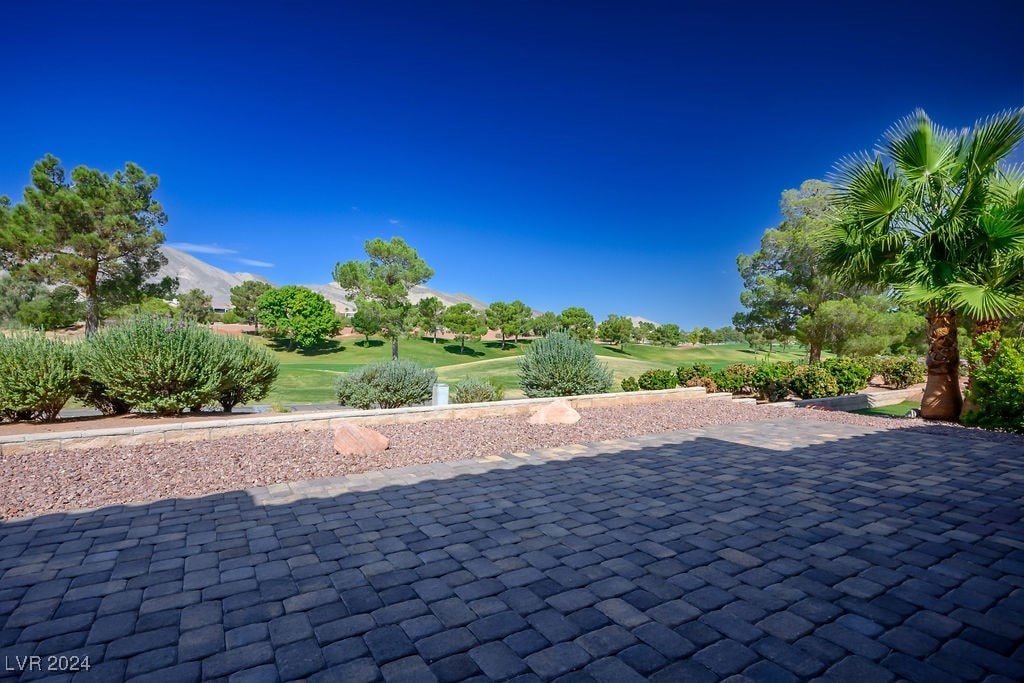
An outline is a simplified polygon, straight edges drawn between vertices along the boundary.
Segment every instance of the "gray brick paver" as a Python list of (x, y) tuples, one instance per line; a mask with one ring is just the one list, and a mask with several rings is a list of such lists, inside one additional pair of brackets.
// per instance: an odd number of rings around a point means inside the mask
[(167, 677), (241, 680), (460, 680), (477, 677), (582, 680), (807, 680), (811, 679), (1014, 680), (1024, 677), (1024, 534), (1024, 442), (986, 440), (985, 434), (940, 428), (879, 432), (848, 425), (777, 419), (455, 463), (444, 463), (194, 498), (0, 522), (0, 654), (91, 652), (94, 671), (75, 680)]

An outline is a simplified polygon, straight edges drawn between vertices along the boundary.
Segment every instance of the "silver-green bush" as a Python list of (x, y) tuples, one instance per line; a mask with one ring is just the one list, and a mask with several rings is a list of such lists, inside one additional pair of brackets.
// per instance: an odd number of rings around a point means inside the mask
[(430, 399), (432, 386), (436, 381), (436, 372), (431, 368), (425, 368), (415, 363), (407, 361), (392, 361), (368, 364), (339, 377), (335, 386), (337, 400), (340, 405), (367, 409), (375, 407), (384, 408), (395, 408), (423, 403)]
[(223, 348), (216, 336), (206, 328), (162, 317), (134, 319), (126, 323), (102, 330), (87, 341), (82, 350), (81, 361), (91, 380), (103, 385), (105, 393), (138, 409), (164, 415), (181, 413), (184, 409), (211, 404), (217, 401), (222, 380), (222, 362), (220, 356)]
[(230, 413), (235, 405), (253, 402), (266, 398), (279, 374), (279, 363), (271, 352), (242, 338), (220, 337), (222, 367), (220, 384), (217, 391), (216, 399), (221, 405), (224, 411)]
[(492, 381), (485, 381), (475, 377), (468, 377), (452, 386), (452, 402), (456, 404), (499, 401), (503, 398), (504, 390)]
[(521, 386), (528, 397), (566, 396), (609, 392), (613, 384), (611, 369), (597, 361), (591, 344), (579, 341), (566, 332), (556, 332), (532, 343), (518, 361), (518, 373)]
[(19, 334), (12, 336), (0, 335), (0, 416), (7, 419), (38, 419), (44, 421), (53, 421), (73, 393), (78, 373), (75, 354), (72, 348), (64, 342), (48, 339), (38, 334)]

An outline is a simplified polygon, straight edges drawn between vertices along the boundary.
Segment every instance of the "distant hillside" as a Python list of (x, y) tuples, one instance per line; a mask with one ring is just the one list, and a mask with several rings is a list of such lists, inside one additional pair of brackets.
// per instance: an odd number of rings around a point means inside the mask
[[(207, 263), (188, 253), (162, 245), (161, 250), (169, 261), (153, 279), (158, 280), (166, 276), (177, 277), (179, 281), (179, 293), (183, 293), (195, 288), (201, 289), (212, 296), (214, 306), (218, 308), (226, 307), (230, 302), (230, 289), (247, 280), (256, 280), (271, 283), (268, 279), (259, 275), (244, 272), (230, 273)], [(415, 286), (410, 291), (410, 298), (414, 303), (423, 298), (436, 296), (447, 306), (459, 303), (469, 303), (475, 308), (482, 310), (486, 308), (486, 303), (463, 293), (448, 294), (425, 286)], [(308, 284), (304, 286), (320, 293), (333, 303), (339, 312), (350, 314), (355, 311), (355, 306), (336, 283), (328, 284)]]
[[(409, 299), (414, 303), (424, 298), (434, 296), (441, 300), (446, 307), (459, 303), (470, 303), (475, 309), (484, 310), (488, 305), (478, 299), (462, 293), (449, 294), (426, 286), (415, 286), (410, 289)], [(333, 303), (340, 312), (351, 315), (355, 310), (355, 305), (347, 296), (337, 283), (332, 282), (328, 284), (308, 284), (303, 286), (318, 292)]]
[(168, 262), (153, 279), (158, 280), (166, 276), (177, 277), (179, 281), (179, 293), (183, 293), (195, 288), (201, 289), (212, 296), (214, 307), (223, 308), (230, 304), (230, 289), (247, 280), (270, 281), (259, 275), (248, 273), (230, 273), (207, 263), (185, 252), (166, 246), (160, 246), (161, 250)]

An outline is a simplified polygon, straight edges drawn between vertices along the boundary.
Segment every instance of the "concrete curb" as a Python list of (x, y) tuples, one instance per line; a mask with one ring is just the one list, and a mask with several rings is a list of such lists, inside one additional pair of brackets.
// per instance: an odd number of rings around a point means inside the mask
[[(220, 438), (290, 431), (309, 431), (317, 429), (333, 429), (344, 423), (367, 425), (409, 423), (434, 420), (461, 419), (522, 414), (528, 414), (553, 400), (549, 398), (517, 399), (498, 402), (375, 410), (345, 410), (275, 415), (262, 414), (246, 418), (218, 419), (115, 428), (0, 436), (0, 456), (16, 455), (34, 451), (99, 448), (105, 447), (210, 440)], [(630, 405), (687, 400), (732, 400), (729, 393), (707, 393), (703, 386), (674, 389), (587, 395), (567, 397), (573, 408)]]

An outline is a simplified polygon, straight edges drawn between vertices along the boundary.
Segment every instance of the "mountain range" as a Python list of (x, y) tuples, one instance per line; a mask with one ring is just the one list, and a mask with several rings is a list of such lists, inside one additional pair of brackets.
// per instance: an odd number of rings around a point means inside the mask
[[(231, 273), (211, 265), (192, 255), (169, 246), (160, 246), (161, 251), (167, 259), (167, 264), (162, 267), (154, 279), (158, 280), (166, 276), (178, 278), (179, 284), (178, 290), (181, 294), (197, 287), (213, 297), (213, 308), (227, 308), (230, 303), (230, 289), (247, 280), (254, 280), (275, 284), (266, 278), (256, 274), (241, 272)], [(475, 309), (484, 310), (487, 305), (480, 300), (463, 293), (447, 293), (423, 285), (411, 287), (409, 297), (414, 303), (424, 298), (435, 296), (448, 306), (460, 303), (470, 303)], [(335, 305), (338, 312), (348, 315), (355, 311), (355, 305), (338, 284), (333, 282), (326, 284), (308, 284), (302, 285), (321, 294)]]

